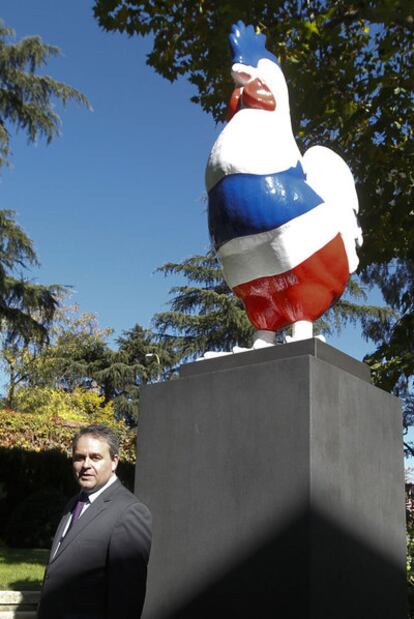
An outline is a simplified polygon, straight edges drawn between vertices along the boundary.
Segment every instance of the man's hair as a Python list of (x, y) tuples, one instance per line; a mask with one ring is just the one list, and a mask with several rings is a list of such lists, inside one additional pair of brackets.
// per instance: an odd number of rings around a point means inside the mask
[(81, 437), (87, 435), (93, 436), (95, 438), (106, 441), (108, 445), (111, 458), (119, 454), (119, 441), (116, 435), (108, 426), (101, 424), (92, 424), (86, 427), (82, 427), (72, 440), (72, 454), (75, 450), (78, 442)]

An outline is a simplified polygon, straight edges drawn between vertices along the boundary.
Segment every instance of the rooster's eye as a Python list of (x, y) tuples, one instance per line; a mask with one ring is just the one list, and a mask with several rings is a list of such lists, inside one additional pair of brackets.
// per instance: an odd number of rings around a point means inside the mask
[(252, 78), (251, 74), (245, 71), (240, 70), (240, 71), (235, 68), (232, 72), (232, 76), (237, 86), (238, 85), (244, 85), (249, 82)]
[(238, 79), (243, 83), (245, 83), (251, 79), (251, 75), (247, 74), (249, 73), (242, 72), (237, 75)]

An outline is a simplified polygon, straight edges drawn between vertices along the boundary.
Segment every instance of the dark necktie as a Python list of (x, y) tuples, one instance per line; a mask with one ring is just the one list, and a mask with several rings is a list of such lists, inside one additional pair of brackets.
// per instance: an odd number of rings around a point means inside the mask
[(70, 524), (69, 529), (72, 528), (79, 518), (81, 514), (82, 510), (85, 505), (89, 503), (89, 499), (86, 493), (85, 492), (81, 492), (80, 494), (77, 502), (72, 513), (72, 519)]

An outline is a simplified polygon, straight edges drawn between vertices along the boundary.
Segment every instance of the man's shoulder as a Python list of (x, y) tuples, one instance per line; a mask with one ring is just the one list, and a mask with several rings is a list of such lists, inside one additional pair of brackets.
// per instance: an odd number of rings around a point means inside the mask
[(116, 500), (121, 500), (125, 502), (138, 502), (138, 498), (125, 486), (123, 484), (118, 478), (112, 486), (113, 490), (113, 495), (118, 499)]
[[(121, 481), (118, 478), (107, 490), (104, 494), (107, 494), (108, 498), (110, 498), (115, 501), (118, 505), (122, 505), (123, 507), (127, 507), (131, 505), (138, 504), (144, 508), (148, 509), (145, 505), (139, 498), (123, 485)], [(112, 492), (108, 492), (111, 490), (112, 488)]]

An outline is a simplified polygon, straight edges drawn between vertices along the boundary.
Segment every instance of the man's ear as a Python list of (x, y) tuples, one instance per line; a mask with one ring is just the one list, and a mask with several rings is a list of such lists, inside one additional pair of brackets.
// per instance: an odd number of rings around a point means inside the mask
[(119, 461), (119, 457), (118, 455), (114, 455), (112, 458), (112, 472), (115, 472), (116, 469)]

